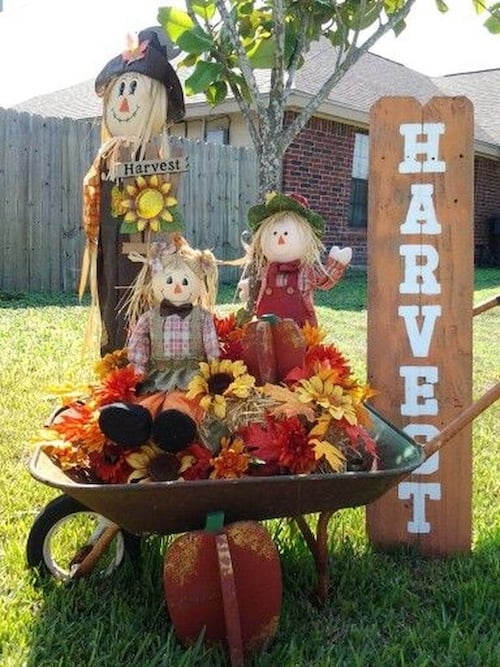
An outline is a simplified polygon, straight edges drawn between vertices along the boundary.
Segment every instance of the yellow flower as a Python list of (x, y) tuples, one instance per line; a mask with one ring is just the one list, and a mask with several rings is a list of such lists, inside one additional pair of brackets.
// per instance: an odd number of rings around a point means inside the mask
[(174, 223), (174, 217), (169, 209), (177, 205), (177, 199), (169, 194), (172, 188), (172, 183), (160, 180), (157, 174), (149, 177), (138, 176), (133, 183), (126, 187), (126, 195), (120, 202), (120, 207), (125, 212), (124, 223), (136, 226), (138, 232), (149, 226), (151, 230), (156, 231), (167, 228), (169, 223)]
[(218, 419), (223, 419), (226, 414), (226, 398), (248, 398), (249, 394), (255, 383), (255, 378), (248, 374), (245, 364), (241, 361), (232, 361), (228, 359), (200, 363), (200, 371), (189, 384), (186, 398), (198, 400), (203, 409), (214, 414)]
[(300, 381), (299, 385), (295, 390), (300, 400), (305, 403), (312, 403), (338, 421), (343, 418), (350, 424), (354, 425), (358, 423), (356, 408), (352, 396), (345, 391), (343, 387), (335, 383), (335, 372), (328, 368), (320, 368), (317, 374), (312, 376), (308, 379)]

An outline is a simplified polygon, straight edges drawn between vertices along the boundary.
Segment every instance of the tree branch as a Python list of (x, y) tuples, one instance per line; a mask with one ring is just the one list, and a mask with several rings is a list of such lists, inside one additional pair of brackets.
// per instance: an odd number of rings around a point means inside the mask
[(282, 134), (280, 140), (280, 148), (285, 151), (298, 133), (303, 129), (310, 118), (322, 102), (327, 98), (334, 87), (346, 73), (359, 59), (366, 52), (385, 34), (406, 17), (416, 0), (408, 0), (402, 8), (390, 16), (385, 24), (380, 24), (377, 29), (359, 48), (352, 44), (340, 65), (336, 66), (332, 74), (323, 85), (318, 93), (308, 101), (306, 105), (294, 120), (286, 129)]

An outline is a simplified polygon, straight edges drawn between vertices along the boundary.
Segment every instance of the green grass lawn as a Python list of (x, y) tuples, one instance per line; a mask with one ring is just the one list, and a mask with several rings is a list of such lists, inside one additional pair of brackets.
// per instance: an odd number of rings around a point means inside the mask
[[(54, 406), (46, 391), (50, 384), (86, 382), (93, 377), (92, 370), (80, 357), (87, 308), (70, 295), (0, 295), (0, 436), (2, 500), (0, 510), (0, 661), (1, 667), (112, 667), (131, 664), (135, 667), (212, 666), (227, 664), (222, 651), (199, 644), (187, 650), (178, 645), (167, 618), (161, 583), (162, 558), (169, 539), (152, 535), (142, 547), (142, 568), (137, 572), (128, 563), (106, 579), (95, 576), (67, 585), (40, 578), (26, 567), (25, 554), (26, 539), (35, 515), (58, 492), (32, 479), (26, 468), (34, 447), (32, 439)], [(310, 599), (315, 574), (312, 558), (299, 533), (284, 519), (265, 523), (279, 548), (283, 573), (284, 595), (279, 631), (271, 648), (248, 663), (255, 666), (438, 667), (495, 667), (500, 664), (500, 522), (498, 518), (499, 415), (499, 403), (478, 418), (474, 424), (473, 553), (444, 559), (425, 559), (404, 549), (394, 555), (372, 551), (364, 532), (364, 508), (342, 510), (330, 523), (330, 596), (321, 610)], [(331, 339), (350, 359), (357, 376), (364, 378), (366, 341), (366, 274), (352, 270), (333, 291), (317, 295), (318, 314)], [(476, 398), (498, 378), (499, 308), (494, 308), (474, 319), (474, 394)], [(484, 269), (476, 271), (475, 304), (500, 293), (500, 269)], [(220, 294), (221, 312), (231, 311), (234, 287), (222, 286)]]

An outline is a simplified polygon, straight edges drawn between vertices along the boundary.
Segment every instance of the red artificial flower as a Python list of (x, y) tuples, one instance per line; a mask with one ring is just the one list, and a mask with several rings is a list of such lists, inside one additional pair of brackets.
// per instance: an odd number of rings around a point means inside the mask
[(277, 427), (280, 452), (278, 462), (281, 466), (289, 469), (291, 473), (310, 473), (316, 467), (316, 461), (314, 448), (309, 440), (307, 431), (300, 419), (296, 417), (292, 417), (277, 423)]
[(212, 454), (206, 447), (198, 443), (192, 443), (191, 445), (180, 452), (177, 455), (181, 463), (180, 473), (180, 477), (186, 480), (194, 480), (207, 479), (212, 471), (212, 466), (211, 462)]
[(251, 423), (237, 431), (237, 436), (243, 440), (247, 449), (255, 459), (262, 461), (266, 464), (272, 464), (278, 461), (280, 454), (279, 431), (277, 427), (277, 421), (267, 414), (265, 423)]
[(93, 396), (95, 399), (97, 406), (101, 406), (116, 402), (134, 402), (136, 397), (136, 387), (142, 377), (137, 374), (132, 365), (128, 366), (116, 369), (111, 371), (100, 385), (93, 390)]
[(130, 451), (113, 443), (107, 442), (100, 452), (94, 452), (89, 455), (89, 463), (96, 476), (103, 482), (114, 484), (119, 483), (126, 483), (129, 475), (132, 471), (131, 467), (127, 462), (125, 457)]
[(308, 376), (317, 372), (318, 366), (328, 367), (336, 371), (337, 383), (340, 384), (351, 376), (352, 372), (349, 364), (345, 357), (340, 353), (334, 345), (328, 344), (320, 344), (311, 346), (307, 349), (305, 357), (305, 366)]
[(242, 358), (243, 350), (241, 341), (244, 329), (238, 325), (236, 315), (232, 313), (225, 317), (220, 317), (214, 316), (214, 320), (217, 333), (219, 340), (221, 352), (221, 359), (229, 359), (235, 361)]

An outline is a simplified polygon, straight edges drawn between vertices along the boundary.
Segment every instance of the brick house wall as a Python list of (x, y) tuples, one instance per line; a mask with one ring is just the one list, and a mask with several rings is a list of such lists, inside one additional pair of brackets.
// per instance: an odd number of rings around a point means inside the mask
[(487, 159), (483, 157), (476, 157), (474, 165), (474, 190), (475, 222), (475, 260), (477, 264), (495, 265), (500, 267), (500, 235), (493, 233), (492, 224), (492, 219), (496, 218), (500, 219), (500, 162)]
[[(323, 240), (327, 249), (334, 245), (353, 247), (353, 265), (366, 265), (366, 229), (349, 228), (349, 209), (350, 203), (352, 166), (355, 136), (358, 131), (366, 134), (366, 130), (324, 119), (313, 117), (288, 148), (283, 161), (283, 192), (298, 192), (307, 197), (311, 208), (321, 214), (328, 223)], [(284, 122), (289, 122), (291, 115), (287, 114)]]
[[(365, 129), (313, 116), (288, 148), (283, 161), (283, 192), (299, 192), (308, 198), (310, 206), (325, 218), (327, 226), (323, 240), (327, 248), (335, 245), (353, 247), (353, 265), (367, 265), (366, 229), (349, 227), (349, 214), (351, 191), (351, 178), (355, 137), (356, 133), (367, 133)], [(475, 157), (475, 228), (476, 264), (491, 262), (491, 253), (480, 249), (491, 243), (488, 221), (492, 216), (500, 214), (500, 162), (481, 157)], [(287, 113), (285, 123), (289, 122), (292, 115)]]

